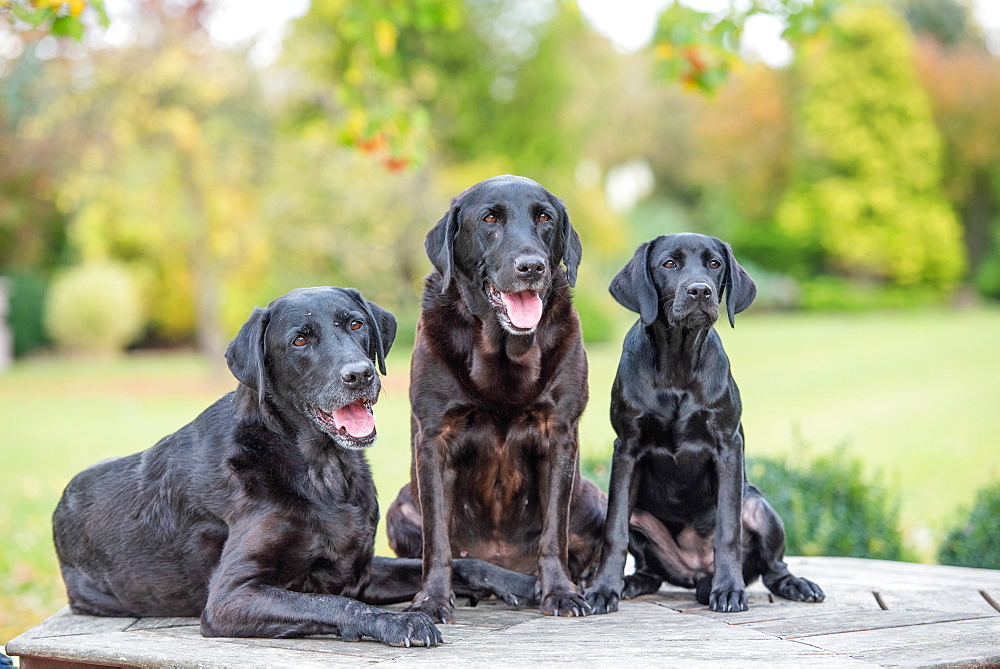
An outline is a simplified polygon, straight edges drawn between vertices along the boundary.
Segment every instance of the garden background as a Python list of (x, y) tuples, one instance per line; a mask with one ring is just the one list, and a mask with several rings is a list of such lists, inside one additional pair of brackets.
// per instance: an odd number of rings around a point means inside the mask
[[(532, 176), (564, 199), (585, 249), (574, 300), (581, 314), (591, 368), (591, 401), (581, 427), (582, 461), (588, 475), (605, 476), (613, 435), (607, 420), (608, 395), (624, 333), (635, 317), (612, 301), (606, 286), (639, 242), (660, 234), (690, 229), (725, 238), (759, 285), (758, 300), (723, 336), (743, 396), (749, 473), (786, 517), (792, 552), (938, 561), (953, 529), (963, 527), (978, 490), (1000, 481), (1000, 55), (1000, 38), (982, 4), (958, 0), (794, 0), (661, 2), (651, 37), (635, 44), (610, 39), (597, 2), (558, 0), (434, 0), (300, 3), (296, 17), (265, 3), (183, 0), (67, 2), (0, 0), (0, 266), (16, 360), (0, 377), (0, 644), (65, 605), (50, 536), (50, 515), (67, 480), (87, 464), (149, 447), (234, 386), (221, 352), (252, 309), (298, 285), (351, 285), (398, 315), (400, 330), (377, 411), (380, 441), (369, 451), (383, 510), (409, 475), (407, 367), (426, 261), (422, 238), (461, 189), (498, 173)], [(225, 32), (250, 11), (265, 29), (240, 40)], [(377, 551), (389, 552), (381, 530)]]

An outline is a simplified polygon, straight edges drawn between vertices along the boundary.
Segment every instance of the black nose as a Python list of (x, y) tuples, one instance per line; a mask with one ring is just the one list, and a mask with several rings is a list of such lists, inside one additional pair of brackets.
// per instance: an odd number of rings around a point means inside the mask
[(347, 387), (353, 389), (358, 389), (370, 384), (374, 377), (374, 370), (371, 362), (358, 362), (354, 363), (348, 363), (341, 368), (341, 376), (342, 380)]
[(711, 297), (713, 292), (712, 287), (705, 283), (692, 283), (687, 288), (687, 294), (692, 298), (696, 300), (703, 301)]
[(526, 255), (518, 257), (515, 261), (515, 270), (518, 278), (529, 281), (533, 281), (541, 278), (544, 274), (546, 269), (545, 260), (539, 256), (533, 255)]

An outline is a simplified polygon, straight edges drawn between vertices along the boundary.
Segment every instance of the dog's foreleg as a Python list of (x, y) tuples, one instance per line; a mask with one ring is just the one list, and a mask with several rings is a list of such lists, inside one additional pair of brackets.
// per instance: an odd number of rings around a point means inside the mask
[(561, 430), (556, 430), (551, 442), (553, 448), (549, 457), (542, 457), (538, 459), (539, 491), (542, 530), (539, 542), (538, 569), (541, 601), (540, 610), (544, 615), (583, 616), (589, 611), (589, 606), (568, 574), (568, 542), (570, 502), (574, 477), (577, 470), (578, 440), (575, 429), (567, 426)]
[(729, 443), (715, 449), (716, 465), (718, 480), (718, 501), (714, 542), (714, 572), (708, 606), (713, 610), (723, 612), (744, 611), (748, 609), (743, 573), (742, 522), (743, 486), (743, 442), (741, 434), (735, 433)]
[(455, 468), (445, 462), (445, 445), (440, 438), (423, 439), (415, 445), (414, 451), (419, 499), (422, 517), (423, 552), (422, 557), (422, 585), (407, 610), (424, 612), (437, 622), (452, 622), (455, 602), (452, 586), (452, 556), (450, 542), (450, 525), (454, 500)]
[(615, 439), (611, 475), (609, 486), (608, 509), (604, 529), (604, 538), (598, 571), (586, 593), (586, 598), (594, 613), (607, 613), (617, 611), (624, 584), (623, 578), (629, 540), (629, 516), (634, 503), (637, 489), (634, 473), (636, 460), (621, 439)]

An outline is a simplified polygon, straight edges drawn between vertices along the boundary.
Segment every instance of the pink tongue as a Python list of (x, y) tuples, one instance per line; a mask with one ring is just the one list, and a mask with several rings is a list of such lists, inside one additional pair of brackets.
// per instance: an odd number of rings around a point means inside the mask
[(375, 421), (373, 416), (359, 400), (332, 412), (338, 429), (345, 428), (350, 436), (357, 438), (365, 437), (371, 434), (375, 428)]
[(522, 291), (524, 292), (510, 294), (501, 292), (501, 298), (507, 309), (507, 314), (514, 326), (523, 329), (530, 329), (536, 326), (541, 319), (543, 308), (543, 303), (539, 296), (533, 291)]

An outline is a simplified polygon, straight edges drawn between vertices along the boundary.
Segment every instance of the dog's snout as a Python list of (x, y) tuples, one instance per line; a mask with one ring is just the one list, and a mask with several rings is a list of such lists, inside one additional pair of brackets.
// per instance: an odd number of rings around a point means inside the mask
[(687, 288), (687, 295), (693, 299), (701, 301), (709, 299), (713, 295), (713, 290), (711, 286), (705, 283), (698, 282), (690, 284)]
[(348, 388), (355, 389), (361, 388), (372, 383), (374, 376), (374, 370), (371, 362), (357, 362), (344, 365), (341, 369), (341, 379)]
[(518, 278), (528, 281), (534, 281), (544, 276), (546, 269), (545, 259), (536, 255), (524, 255), (518, 257), (515, 261), (515, 270)]

